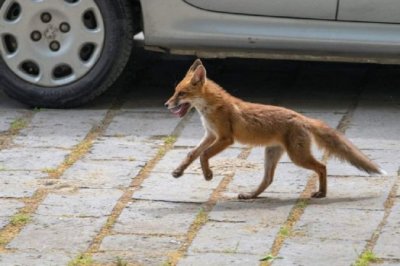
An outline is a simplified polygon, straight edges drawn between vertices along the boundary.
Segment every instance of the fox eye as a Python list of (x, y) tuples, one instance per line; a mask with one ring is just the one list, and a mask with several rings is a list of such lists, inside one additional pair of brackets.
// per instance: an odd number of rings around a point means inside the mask
[(179, 92), (178, 95), (178, 97), (182, 97), (186, 95), (186, 93), (184, 92)]

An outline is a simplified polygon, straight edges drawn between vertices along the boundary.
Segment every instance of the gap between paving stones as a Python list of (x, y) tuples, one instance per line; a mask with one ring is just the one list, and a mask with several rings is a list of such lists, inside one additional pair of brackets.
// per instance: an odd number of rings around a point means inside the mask
[[(290, 233), (286, 234), (282, 234), (278, 233), (268, 254), (272, 255), (272, 257), (277, 257), (281, 248), (282, 248), (284, 242), (291, 234), (295, 225), (300, 219), (303, 214), (305, 209), (310, 201), (310, 197), (312, 193), (315, 189), (317, 182), (318, 177), (315, 173), (310, 175), (306, 184), (305, 188), (299, 197), (297, 201), (291, 210), (287, 219), (285, 223), (281, 227)], [(347, 129), (350, 125), (353, 115), (357, 107), (362, 93), (362, 89), (358, 89), (358, 93), (354, 97), (347, 111), (339, 122), (336, 128), (338, 131), (344, 134)], [(330, 157), (329, 152), (325, 151), (321, 160), (325, 165)], [(271, 265), (271, 261), (262, 261), (259, 266), (267, 266)], [(361, 85), (366, 82), (367, 74), (361, 83), (358, 87), (361, 88)]]
[[(400, 174), (398, 173), (396, 182), (394, 182), (394, 184), (391, 189), (389, 194), (384, 204), (384, 215), (380, 223), (371, 237), (370, 240), (368, 240), (366, 245), (363, 251), (359, 256), (359, 259), (365, 253), (370, 251), (371, 252), (372, 252), (374, 248), (385, 225), (387, 224), (388, 218), (394, 205), (394, 204), (396, 197), (397, 190), (400, 184)], [(383, 261), (384, 260), (379, 258), (378, 257), (379, 261)]]
[(0, 150), (2, 150), (8, 148), (12, 145), (12, 141), (14, 137), (18, 135), (21, 131), (21, 130), (25, 128), (29, 125), (33, 118), (36, 113), (36, 111), (32, 110), (28, 110), (30, 111), (27, 111), (19, 117), (10, 123), (10, 126), (8, 130), (0, 134)]
[[(18, 135), (21, 131), (29, 125), (33, 118), (36, 112), (32, 110), (29, 110), (11, 122), (8, 130), (0, 134), (0, 151), (4, 149), (9, 148), (12, 144), (13, 138)], [(22, 217), (26, 217), (27, 214), (31, 213), (31, 211), (37, 208), (35, 202), (40, 201), (44, 198), (42, 191), (38, 191), (30, 198), (17, 198), (16, 200), (24, 203), (24, 207), (22, 208), (15, 214), (11, 217), (17, 217), (18, 213)], [(5, 245), (13, 238), (11, 237), (18, 233), (20, 229), (16, 226), (14, 226), (11, 222), (0, 231), (0, 252), (5, 252)], [(13, 198), (7, 197), (8, 200)]]
[[(98, 138), (105, 130), (111, 122), (113, 118), (121, 107), (123, 103), (118, 94), (118, 96), (113, 100), (109, 109), (102, 120), (98, 124), (93, 126), (92, 128), (83, 140), (73, 148), (71, 152), (61, 164), (51, 173), (49, 173), (49, 178), (53, 179), (57, 179), (70, 167), (77, 161), (83, 157), (90, 149), (94, 140)], [(49, 193), (55, 190), (52, 189), (39, 188), (32, 197), (23, 199), (25, 206), (18, 211), (14, 216), (22, 216), (26, 218), (24, 223), (14, 224), (11, 222), (0, 231), (0, 252), (13, 251), (6, 248), (7, 244), (11, 242), (25, 226), (29, 223), (32, 216)], [(26, 123), (32, 119), (35, 112), (31, 112), (26, 119)], [(22, 128), (14, 132), (13, 136), (15, 136)]]
[[(106, 236), (110, 235), (110, 231), (126, 206), (133, 201), (132, 197), (135, 191), (140, 188), (141, 185), (146, 179), (150, 174), (152, 170), (156, 165), (164, 156), (166, 152), (173, 148), (176, 139), (180, 134), (187, 122), (193, 116), (194, 112), (192, 111), (181, 120), (170, 135), (165, 137), (163, 145), (159, 148), (157, 154), (149, 161), (146, 164), (141, 170), (136, 177), (134, 177), (129, 187), (123, 189), (123, 194), (118, 201), (107, 220), (106, 224), (101, 228), (100, 232), (96, 235), (91, 244), (89, 248), (84, 252), (84, 256), (90, 256), (95, 253), (99, 252), (100, 246), (103, 240)], [(156, 234), (157, 237), (161, 234)]]

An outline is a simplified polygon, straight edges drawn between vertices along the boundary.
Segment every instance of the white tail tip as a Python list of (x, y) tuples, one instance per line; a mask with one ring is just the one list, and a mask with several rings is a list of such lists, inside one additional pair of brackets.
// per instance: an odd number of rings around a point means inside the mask
[(380, 168), (379, 171), (381, 175), (387, 176), (388, 174), (384, 169)]

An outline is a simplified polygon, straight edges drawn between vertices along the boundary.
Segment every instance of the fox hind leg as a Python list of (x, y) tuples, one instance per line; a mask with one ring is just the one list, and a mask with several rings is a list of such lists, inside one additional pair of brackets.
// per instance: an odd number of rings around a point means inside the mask
[(264, 177), (261, 183), (258, 188), (254, 191), (249, 193), (240, 193), (238, 196), (239, 199), (248, 199), (255, 198), (260, 194), (267, 189), (269, 185), (273, 182), (273, 178), (276, 167), (280, 159), (284, 152), (284, 148), (280, 146), (275, 146), (271, 147), (266, 147), (265, 150), (264, 173)]
[(326, 166), (314, 158), (314, 157), (311, 153), (311, 139), (308, 133), (304, 132), (300, 132), (295, 135), (298, 137), (292, 138), (297, 141), (286, 141), (286, 149), (291, 160), (297, 165), (307, 169), (315, 171), (318, 175), (319, 179), (319, 190), (313, 193), (311, 197), (317, 198), (321, 198), (326, 197), (327, 191), (327, 179)]

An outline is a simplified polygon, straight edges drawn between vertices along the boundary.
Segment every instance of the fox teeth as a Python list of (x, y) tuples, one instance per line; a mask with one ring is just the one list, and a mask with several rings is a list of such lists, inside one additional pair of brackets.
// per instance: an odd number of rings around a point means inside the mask
[(175, 114), (179, 113), (182, 107), (182, 105), (179, 105), (171, 109), (171, 112)]

